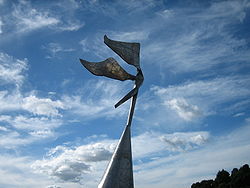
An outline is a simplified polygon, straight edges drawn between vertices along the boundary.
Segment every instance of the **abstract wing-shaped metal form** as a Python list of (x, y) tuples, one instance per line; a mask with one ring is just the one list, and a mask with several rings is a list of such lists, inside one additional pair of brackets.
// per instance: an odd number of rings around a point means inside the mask
[(100, 62), (89, 62), (85, 60), (80, 59), (81, 64), (88, 70), (93, 74), (99, 76), (104, 76), (115, 79), (123, 81), (126, 80), (135, 80), (135, 76), (132, 75), (126, 72), (118, 63), (114, 58), (109, 58), (104, 61)]
[(95, 75), (100, 76), (104, 76), (115, 79), (122, 80), (135, 80), (135, 84), (133, 89), (122, 98), (114, 107), (117, 107), (125, 102), (131, 98), (131, 102), (130, 109), (128, 117), (127, 124), (121, 137), (114, 153), (102, 179), (97, 188), (134, 188), (133, 175), (132, 155), (131, 144), (131, 126), (134, 112), (139, 89), (142, 84), (144, 79), (142, 71), (140, 67), (139, 61), (140, 43), (132, 43), (110, 40), (105, 34), (104, 39), (104, 43), (109, 47), (116, 53), (126, 62), (131, 65), (135, 66), (137, 69), (137, 74), (138, 75), (134, 76), (128, 73), (119, 65), (115, 59), (109, 58), (104, 61), (98, 63), (94, 63), (90, 62), (80, 59), (83, 66)]
[(104, 39), (104, 43), (120, 56), (123, 60), (129, 64), (130, 64), (134, 66), (139, 69), (140, 69), (139, 59), (140, 47), (140, 43), (133, 43), (117, 41), (109, 39), (105, 34)]

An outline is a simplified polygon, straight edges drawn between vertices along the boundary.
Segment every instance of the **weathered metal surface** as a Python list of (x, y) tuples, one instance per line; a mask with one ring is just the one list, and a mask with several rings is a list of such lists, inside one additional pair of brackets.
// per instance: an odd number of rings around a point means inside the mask
[(125, 102), (132, 97), (138, 93), (138, 91), (144, 80), (144, 78), (141, 70), (139, 69), (137, 69), (137, 74), (135, 78), (135, 85), (134, 89), (133, 89), (127, 94), (118, 102), (115, 104), (115, 108), (116, 108)]
[(111, 159), (103, 177), (99, 185), (98, 184), (98, 188), (134, 188), (133, 173), (132, 161), (131, 142), (131, 137), (130, 126), (127, 125), (123, 133), (114, 153)]
[(139, 59), (140, 47), (140, 43), (133, 43), (117, 41), (109, 39), (105, 34), (104, 39), (104, 43), (109, 47), (123, 59), (127, 63), (132, 65), (139, 69), (140, 69)]
[(126, 126), (124, 131), (119, 141), (115, 151), (111, 159), (103, 177), (99, 185), (98, 184), (98, 188), (134, 188), (133, 173), (132, 153), (131, 142), (131, 133), (130, 129), (132, 122), (133, 115), (137, 98), (137, 92), (132, 98)]
[(143, 82), (144, 78), (140, 66), (139, 61), (140, 43), (131, 43), (116, 41), (109, 39), (105, 34), (104, 39), (105, 44), (111, 48), (115, 52), (125, 61), (129, 64), (134, 65), (137, 69), (137, 74), (138, 75), (134, 76), (126, 72), (113, 58), (109, 58), (104, 61), (97, 63), (93, 63), (80, 59), (82, 65), (92, 73), (98, 76), (104, 76), (115, 79), (122, 80), (135, 80), (135, 84), (133, 89), (120, 100), (114, 107), (117, 107), (131, 98), (132, 98), (129, 112), (128, 117), (127, 124), (119, 141), (115, 151), (103, 176), (98, 188), (134, 188), (133, 173), (132, 157), (131, 142), (131, 132), (130, 130), (132, 122), (136, 102), (139, 89)]
[(135, 76), (132, 75), (126, 72), (118, 63), (114, 58), (109, 58), (104, 61), (100, 62), (89, 62), (85, 60), (80, 59), (81, 64), (88, 70), (93, 74), (99, 76), (104, 76), (115, 79), (123, 81), (126, 80), (135, 80)]

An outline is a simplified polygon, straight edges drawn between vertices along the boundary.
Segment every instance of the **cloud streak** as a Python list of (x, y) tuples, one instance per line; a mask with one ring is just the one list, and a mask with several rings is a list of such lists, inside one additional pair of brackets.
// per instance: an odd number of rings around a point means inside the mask
[[(208, 80), (203, 81), (199, 81), (187, 82), (183, 84), (170, 86), (164, 88), (156, 86), (151, 88), (154, 93), (161, 99), (163, 104), (167, 104), (169, 107), (177, 112), (179, 116), (186, 120), (190, 120), (201, 115), (206, 116), (217, 112), (223, 109), (223, 105), (231, 101), (237, 101), (235, 102), (244, 101), (250, 96), (250, 91), (248, 90), (250, 78), (243, 76), (235, 76), (233, 77), (225, 77)], [(227, 109), (226, 105), (224, 108)]]
[[(199, 8), (199, 10), (193, 12), (188, 8), (182, 8), (170, 10), (164, 10), (163, 12), (159, 12), (160, 16), (155, 18), (155, 23), (162, 23), (162, 27), (156, 27), (157, 29), (151, 31), (151, 35), (155, 36), (153, 41), (149, 44), (145, 43), (144, 48), (142, 48), (142, 58), (148, 63), (153, 62), (162, 68), (170, 70), (174, 73), (182, 73), (204, 71), (213, 69), (221, 65), (221, 72), (235, 70), (235, 67), (248, 67), (247, 63), (249, 59), (249, 49), (247, 46), (247, 41), (243, 38), (237, 38), (233, 36), (234, 29), (230, 30), (227, 28), (235, 28), (237, 24), (242, 23), (249, 8), (249, 4), (244, 1), (223, 1), (216, 3), (211, 3), (210, 7), (206, 9)], [(168, 38), (164, 40), (158, 38), (157, 33), (163, 32), (161, 28), (166, 28), (164, 27), (173, 28), (165, 31)], [(175, 16), (161, 17), (165, 12)]]
[(50, 59), (51, 58), (55, 58), (55, 57), (59, 58), (60, 57), (59, 54), (65, 52), (63, 53), (68, 52), (76, 51), (74, 49), (70, 48), (67, 49), (62, 47), (59, 43), (50, 43), (47, 45), (42, 47), (47, 50), (49, 54), (49, 55), (46, 57)]
[[(75, 18), (74, 13), (79, 7), (77, 2), (73, 1), (63, 1), (65, 6), (61, 6), (61, 3), (55, 2), (51, 3), (49, 7), (37, 7), (30, 1), (20, 1), (16, 3), (12, 3), (12, 8), (6, 15), (2, 15), (3, 17), (1, 24), (5, 27), (0, 31), (7, 35), (23, 34), (28, 33), (42, 29), (50, 29), (56, 31), (76, 31), (80, 29), (84, 26), (84, 23), (79, 20)], [(70, 14), (61, 14), (66, 11)], [(54, 11), (55, 8), (57, 8), (57, 12)], [(12, 31), (8, 33), (4, 31)]]
[(49, 26), (56, 25), (60, 22), (57, 18), (50, 16), (49, 12), (43, 12), (39, 11), (36, 9), (31, 7), (31, 6), (28, 2), (24, 2), (24, 1), (16, 6), (15, 7), (13, 13), (12, 11), (12, 15), (14, 18), (15, 19), (18, 32), (27, 32)]
[(1, 71), (0, 80), (0, 84), (14, 84), (18, 86), (21, 86), (25, 78), (24, 73), (27, 69), (28, 68), (27, 65), (28, 64), (27, 59), (22, 60), (18, 59), (16, 59), (13, 57), (8, 55), (8, 54), (0, 52), (0, 73)]
[(86, 83), (82, 90), (83, 94), (81, 95), (76, 95), (68, 96), (66, 95), (62, 97), (62, 101), (67, 108), (68, 108), (70, 112), (86, 118), (93, 119), (103, 117), (119, 117), (125, 113), (123, 109), (129, 104), (126, 104), (122, 107), (118, 109), (114, 109), (113, 107), (115, 103), (114, 101), (118, 101), (123, 95), (122, 93), (125, 89), (124, 90), (125, 86), (120, 84), (116, 81), (104, 80), (98, 80), (98, 82), (92, 80), (92, 81)]

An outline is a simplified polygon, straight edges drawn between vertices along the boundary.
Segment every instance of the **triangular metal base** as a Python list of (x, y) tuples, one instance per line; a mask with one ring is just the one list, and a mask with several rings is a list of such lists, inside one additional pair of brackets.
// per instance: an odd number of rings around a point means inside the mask
[(116, 148), (115, 152), (114, 152), (107, 169), (99, 185), (98, 184), (98, 188), (134, 188), (133, 175), (132, 157), (131, 144), (131, 134), (130, 127), (128, 124), (125, 128), (123, 133)]

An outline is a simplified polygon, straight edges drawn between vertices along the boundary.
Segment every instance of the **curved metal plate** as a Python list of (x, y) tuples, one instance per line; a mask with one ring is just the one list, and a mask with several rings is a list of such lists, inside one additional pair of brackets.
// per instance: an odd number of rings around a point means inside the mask
[(115, 79), (123, 81), (126, 80), (135, 80), (135, 76), (132, 75), (126, 72), (118, 63), (114, 58), (109, 58), (104, 61), (100, 62), (89, 62), (85, 60), (80, 59), (81, 64), (88, 70), (93, 74), (99, 76), (104, 76)]
[(139, 69), (140, 69), (139, 59), (140, 47), (140, 43), (132, 43), (117, 41), (109, 39), (105, 34), (104, 39), (104, 43), (109, 47), (116, 53), (126, 62), (134, 66)]

